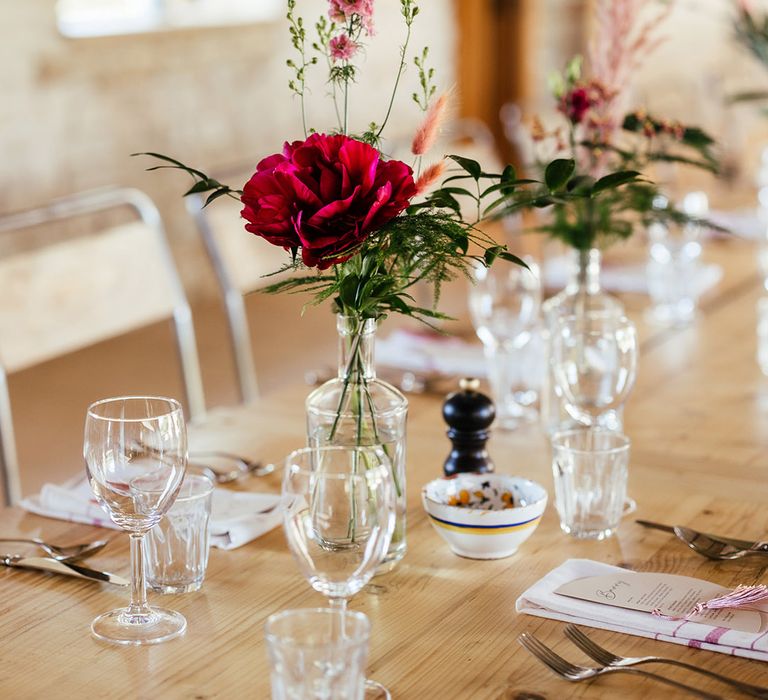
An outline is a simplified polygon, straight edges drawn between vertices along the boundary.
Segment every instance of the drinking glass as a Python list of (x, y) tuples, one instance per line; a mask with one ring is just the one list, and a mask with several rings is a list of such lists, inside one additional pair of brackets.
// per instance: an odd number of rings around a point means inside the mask
[[(652, 303), (648, 315), (651, 321), (665, 325), (682, 326), (689, 324), (694, 319), (700, 293), (701, 279), (701, 226), (694, 222), (668, 225), (657, 222), (648, 226), (649, 246), (649, 257), (646, 269), (649, 293)], [(707, 196), (702, 192), (690, 192), (683, 199), (681, 208), (688, 216), (705, 219), (709, 211)]]
[(561, 317), (551, 338), (554, 376), (556, 393), (564, 399), (566, 411), (574, 420), (576, 425), (597, 426), (620, 431), (622, 426), (622, 408), (636, 381), (638, 346), (636, 328), (626, 317), (612, 312), (585, 312), (581, 314)]
[(478, 337), (483, 343), (492, 395), (496, 403), (497, 425), (505, 429), (514, 429), (522, 424), (534, 422), (539, 418), (535, 407), (543, 377), (543, 353), (539, 311), (541, 303), (541, 287), (538, 268), (532, 260), (525, 260), (531, 269), (513, 265), (500, 264), (490, 268), (478, 264), (474, 270), (474, 284), (470, 286), (469, 299), (470, 314)]
[(214, 487), (213, 481), (208, 476), (186, 474), (174, 504), (158, 524), (149, 531), (147, 541), (147, 581), (152, 589), (169, 595), (195, 591), (201, 588), (208, 563), (210, 539), (210, 519)]
[[(299, 449), (287, 457), (283, 485), (284, 528), (289, 547), (301, 572), (313, 588), (327, 597), (332, 608), (345, 610), (349, 599), (361, 590), (370, 580), (385, 557), (395, 525), (395, 490), (391, 462), (380, 446), (324, 446)], [(366, 680), (366, 697), (389, 697), (388, 692), (378, 683)]]
[(344, 610), (323, 608), (290, 610), (271, 615), (265, 624), (265, 634), (271, 665), (272, 700), (303, 700), (311, 698), (341, 700), (357, 700), (364, 696), (366, 664), (371, 623), (363, 613)]
[(624, 514), (635, 509), (634, 502), (626, 496), (630, 441), (625, 435), (603, 429), (588, 428), (561, 432), (554, 435), (552, 439), (553, 458), (552, 463), (557, 509), (563, 531), (576, 537), (602, 540), (614, 532)]
[(141, 396), (104, 399), (93, 404), (88, 408), (85, 426), (84, 453), (87, 475), (93, 494), (114, 522), (130, 534), (131, 577), (131, 597), (129, 606), (102, 614), (93, 621), (91, 631), (97, 638), (117, 644), (134, 645), (157, 643), (182, 635), (186, 628), (186, 621), (182, 615), (174, 611), (148, 606), (146, 596), (144, 545), (144, 534), (157, 524), (174, 502), (184, 476), (187, 459), (187, 437), (182, 408), (176, 400), (166, 398)]

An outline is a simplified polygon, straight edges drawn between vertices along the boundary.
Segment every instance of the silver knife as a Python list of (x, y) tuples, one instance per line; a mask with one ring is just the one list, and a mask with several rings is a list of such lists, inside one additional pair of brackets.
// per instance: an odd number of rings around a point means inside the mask
[[(725, 543), (741, 549), (752, 549), (758, 541), (751, 541), (732, 538), (706, 533), (701, 533), (691, 530), (694, 533), (706, 536), (713, 540)], [(644, 520), (638, 519), (635, 521), (645, 527), (661, 530), (676, 535), (675, 530), (675, 526), (666, 525)]]
[(0, 565), (12, 567), (40, 570), (81, 578), (125, 586), (129, 585), (129, 581), (117, 575), (88, 568), (78, 564), (59, 561), (51, 558), (41, 557), (0, 556)]

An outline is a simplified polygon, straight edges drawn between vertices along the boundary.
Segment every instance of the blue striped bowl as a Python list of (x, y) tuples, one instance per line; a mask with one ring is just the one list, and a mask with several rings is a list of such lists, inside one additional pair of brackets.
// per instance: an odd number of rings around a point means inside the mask
[[(506, 557), (515, 553), (520, 545), (531, 536), (538, 525), (547, 504), (547, 492), (540, 484), (527, 479), (508, 475), (496, 474), (464, 473), (452, 477), (436, 479), (425, 485), (422, 490), (422, 501), (426, 512), (435, 529), (456, 555), (476, 559), (493, 559)], [(509, 507), (509, 493), (514, 505)], [(466, 505), (450, 505), (458, 502)]]

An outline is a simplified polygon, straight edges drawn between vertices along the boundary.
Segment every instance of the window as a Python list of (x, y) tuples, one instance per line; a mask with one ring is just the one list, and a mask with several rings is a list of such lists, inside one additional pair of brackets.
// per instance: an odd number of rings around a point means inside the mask
[(139, 33), (191, 27), (212, 26), (227, 26), (269, 21), (282, 15), (284, 0), (57, 0), (57, 18), (59, 29), (63, 35), (70, 37), (83, 37)]

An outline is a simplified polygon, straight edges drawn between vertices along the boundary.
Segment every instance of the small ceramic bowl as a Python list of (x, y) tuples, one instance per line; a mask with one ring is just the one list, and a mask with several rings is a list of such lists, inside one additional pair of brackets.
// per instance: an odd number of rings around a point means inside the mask
[(475, 559), (493, 559), (506, 557), (515, 553), (520, 545), (529, 538), (538, 525), (547, 503), (547, 492), (541, 485), (527, 479), (508, 475), (485, 473), (463, 473), (452, 477), (435, 479), (422, 488), (422, 503), (435, 529), (457, 555)]

